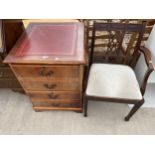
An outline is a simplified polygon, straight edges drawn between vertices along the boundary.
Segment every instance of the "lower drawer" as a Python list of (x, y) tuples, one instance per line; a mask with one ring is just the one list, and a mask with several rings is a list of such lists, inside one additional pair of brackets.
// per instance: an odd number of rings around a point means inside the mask
[(32, 102), (34, 107), (51, 107), (56, 108), (54, 107), (61, 108), (77, 108), (81, 107), (80, 100), (57, 100), (53, 101), (49, 100), (47, 101), (34, 101)]
[(32, 101), (39, 100), (45, 100), (49, 99), (52, 100), (67, 99), (80, 99), (80, 92), (68, 91), (28, 91), (27, 93), (31, 99)]

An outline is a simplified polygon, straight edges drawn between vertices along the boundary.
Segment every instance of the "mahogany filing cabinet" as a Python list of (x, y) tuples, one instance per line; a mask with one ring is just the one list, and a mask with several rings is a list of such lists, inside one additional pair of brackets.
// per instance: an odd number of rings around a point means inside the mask
[(34, 110), (38, 111), (49, 110), (65, 110), (82, 111), (82, 98), (84, 67), (85, 63), (84, 40), (84, 27), (82, 23), (30, 23), (26, 30), (17, 42), (11, 51), (7, 56), (4, 61), (4, 63), (8, 63), (17, 78), (22, 86), (26, 93), (29, 97), (33, 105)]

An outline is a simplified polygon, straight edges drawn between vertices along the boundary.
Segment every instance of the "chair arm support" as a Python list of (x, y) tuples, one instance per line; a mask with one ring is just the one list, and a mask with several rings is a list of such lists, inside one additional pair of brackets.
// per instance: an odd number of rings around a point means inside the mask
[(153, 72), (154, 69), (151, 57), (151, 53), (149, 49), (145, 47), (140, 47), (140, 51), (144, 54), (145, 60), (148, 67), (148, 69), (152, 70)]
[(147, 65), (148, 68), (144, 76), (144, 80), (143, 81), (140, 90), (141, 88), (141, 92), (143, 96), (144, 95), (147, 83), (149, 77), (151, 73), (154, 69), (151, 58), (151, 54), (150, 50), (145, 47), (140, 47), (140, 51), (144, 54), (145, 61)]

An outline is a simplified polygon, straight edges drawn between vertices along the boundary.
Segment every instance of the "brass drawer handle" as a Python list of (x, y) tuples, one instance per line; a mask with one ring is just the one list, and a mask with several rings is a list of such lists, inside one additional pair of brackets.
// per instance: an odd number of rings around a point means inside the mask
[(54, 73), (52, 70), (46, 73), (45, 74), (45, 69), (47, 68), (43, 67), (38, 71), (38, 73), (40, 76), (44, 76), (51, 77)]
[(46, 73), (46, 76), (50, 77), (55, 73), (53, 71), (48, 71), (50, 72)]
[(38, 73), (40, 76), (44, 76), (45, 67), (42, 67), (38, 72)]
[(50, 99), (54, 99), (58, 98), (58, 94), (50, 93), (52, 94), (48, 94), (48, 96)]
[(58, 85), (54, 84), (48, 85), (49, 84), (44, 84), (44, 87), (48, 89), (53, 89)]
[(53, 103), (52, 105), (56, 107), (59, 107), (61, 105), (58, 103)]

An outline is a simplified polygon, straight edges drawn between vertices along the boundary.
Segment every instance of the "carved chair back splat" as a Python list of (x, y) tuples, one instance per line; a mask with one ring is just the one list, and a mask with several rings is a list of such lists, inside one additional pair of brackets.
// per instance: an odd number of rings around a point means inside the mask
[[(144, 24), (136, 24), (116, 23), (102, 23), (94, 22), (94, 24), (92, 34), (92, 41), (90, 55), (90, 62), (89, 66), (92, 62), (92, 61), (95, 49), (96, 46), (94, 45), (104, 40), (104, 35), (108, 34), (107, 35), (108, 37), (104, 41), (105, 42), (107, 46), (104, 47), (104, 43), (102, 42), (103, 47), (101, 49), (100, 47), (100, 51), (103, 53), (102, 57), (98, 58), (101, 59), (96, 61), (113, 62), (121, 62), (121, 63), (129, 65), (133, 67), (135, 63), (134, 57), (135, 59), (137, 54), (140, 46), (141, 40), (142, 42), (143, 35), (145, 28), (145, 22), (142, 23)], [(133, 34), (136, 35), (137, 39), (134, 46), (134, 50), (133, 48), (131, 52), (128, 47), (129, 46), (129, 42)], [(98, 34), (103, 34), (103, 39), (102, 37), (98, 38), (97, 35)]]

